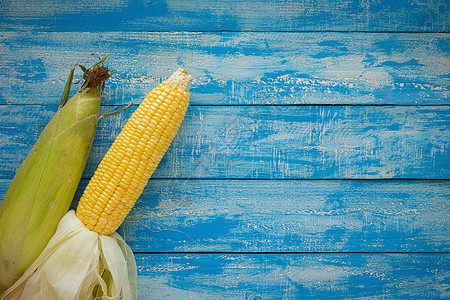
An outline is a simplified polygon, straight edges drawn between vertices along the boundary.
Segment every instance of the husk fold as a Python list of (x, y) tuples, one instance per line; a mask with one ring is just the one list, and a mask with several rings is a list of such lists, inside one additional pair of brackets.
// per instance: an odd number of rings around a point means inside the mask
[(54, 234), (59, 222), (69, 208), (80, 180), (89, 155), (97, 126), (103, 83), (111, 75), (106, 67), (100, 66), (106, 57), (88, 69), (84, 68), (84, 74), (85, 82), (77, 93), (67, 101), (72, 82), (74, 68), (70, 74), (58, 110), (42, 132), (35, 144), (15, 175), (0, 206), (0, 294), (9, 287), (21, 276), (40, 254)]
[(75, 216), (75, 212), (71, 210), (63, 218), (59, 224), (55, 234), (39, 257), (13, 286), (0, 295), (0, 299), (5, 300), (19, 299), (24, 300), (28, 299), (43, 300), (55, 299), (62, 300), (116, 299), (136, 299), (136, 281), (137, 277), (136, 270), (136, 265), (133, 253), (119, 234), (115, 233), (109, 236), (100, 235), (86, 228), (82, 222)]

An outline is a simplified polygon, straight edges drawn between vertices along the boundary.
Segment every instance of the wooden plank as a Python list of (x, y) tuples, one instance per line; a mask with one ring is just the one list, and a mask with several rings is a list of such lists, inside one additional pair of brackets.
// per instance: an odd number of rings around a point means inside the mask
[(211, 105), (332, 104), (366, 104), (449, 105), (449, 73), (450, 63), (449, 34), (321, 33), (282, 33), (278, 32), (260, 33), (179, 33), (117, 32), (109, 33), (8, 32), (0, 34), (1, 59), (0, 64), (0, 104), (39, 104), (54, 105), (58, 103), (69, 71), (75, 62), (86, 63), (95, 62), (90, 53), (111, 53), (106, 65), (116, 72), (107, 84), (103, 105), (123, 105), (131, 102), (139, 103), (148, 92), (171, 73), (178, 66), (183, 66), (192, 73), (191, 104)]
[[(450, 226), (449, 211), (450, 181), (369, 181), (285, 180), (281, 181), (215, 180), (151, 180), (124, 223), (118, 231), (125, 239), (134, 252), (309, 252), (450, 252)], [(88, 181), (83, 179), (71, 208), (75, 208)], [(10, 180), (0, 180), (0, 200), (5, 193)]]
[(288, 300), (299, 299), (396, 299), (403, 298), (426, 299), (448, 299), (450, 295), (448, 284), (450, 277), (450, 259), (449, 254), (255, 254), (147, 254), (137, 255), (138, 273), (138, 290), (140, 299), (280, 299)]
[(145, 191), (119, 231), (134, 251), (141, 252), (161, 251), (166, 252), (218, 251), (259, 252), (397, 252), (450, 251), (450, 221), (449, 216), (450, 182), (396, 181), (297, 181), (195, 180), (151, 180)]
[(0, 7), (0, 29), (67, 31), (214, 31), (222, 30), (235, 31), (420, 31), (445, 31), (450, 29), (448, 21), (449, 9), (448, 1), (442, 0), (404, 0), (400, 1), (382, 0), (378, 1), (326, 0), (313, 1), (297, 0), (280, 1), (242, 0), (214, 1), (210, 0), (198, 1), (175, 0), (159, 1), (91, 1), (73, 2), (65, 0), (59, 0), (48, 2), (40, 1), (20, 0), (18, 1), (4, 1)]
[[(287, 107), (269, 106), (237, 106), (227, 107), (191, 106), (180, 131), (154, 174), (154, 178), (234, 178), (257, 179), (368, 179), (391, 178), (450, 179), (449, 139), (450, 111), (448, 106), (291, 106)], [(31, 148), (41, 129), (48, 121), (57, 107), (39, 106), (0, 106), (0, 178), (11, 178)], [(89, 178), (134, 109), (130, 109), (120, 114), (101, 120), (85, 174)], [(104, 107), (103, 113), (116, 108)]]

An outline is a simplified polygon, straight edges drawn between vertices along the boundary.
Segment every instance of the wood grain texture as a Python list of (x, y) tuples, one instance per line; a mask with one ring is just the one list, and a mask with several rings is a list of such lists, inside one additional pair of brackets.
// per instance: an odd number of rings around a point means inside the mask
[[(190, 109), (180, 131), (136, 206), (119, 230), (136, 253), (140, 299), (350, 299), (450, 299), (450, 216), (449, 93), (450, 85), (449, 0), (395, 0), (360, 1), (346, 0), (218, 1), (158, 0), (66, 1), (4, 1), (0, 1), (0, 198), (4, 195), (13, 175), (56, 109), (69, 71), (76, 62), (88, 65), (96, 60), (91, 54), (111, 54), (105, 65), (116, 72), (106, 85), (102, 113), (110, 112), (131, 102), (140, 103), (145, 95), (180, 65), (193, 75)], [(125, 112), (100, 121), (93, 150), (74, 202), (74, 206), (99, 162), (135, 107)]]
[(140, 103), (147, 93), (170, 74), (178, 65), (186, 68), (193, 76), (191, 88), (191, 103), (201, 105), (279, 105), (306, 104), (445, 105), (449, 105), (449, 73), (450, 63), (449, 34), (323, 33), (282, 33), (278, 32), (258, 33), (180, 33), (116, 32), (112, 33), (64, 32), (2, 32), (0, 36), (1, 59), (0, 64), (0, 104), (37, 104), (54, 105), (58, 103), (69, 71), (76, 62), (87, 64), (96, 61), (90, 53), (111, 54), (105, 65), (116, 72), (107, 82), (103, 105), (123, 105), (131, 102)]
[(280, 181), (216, 180), (151, 180), (144, 192), (119, 231), (133, 250), (137, 252), (204, 252), (215, 251), (228, 252), (427, 252), (450, 252), (450, 220), (449, 211), (450, 181), (370, 181), (284, 180)]
[[(216, 180), (153, 180), (149, 183), (135, 206), (118, 231), (135, 252), (259, 252), (338, 252), (450, 252), (450, 220), (449, 211), (450, 181), (397, 181), (393, 180), (373, 181), (284, 180), (280, 181)], [(87, 184), (87, 180), (82, 180), (71, 209), (76, 208), (79, 198)], [(0, 200), (5, 193), (10, 180), (0, 180)]]
[(449, 8), (448, 1), (442, 0), (385, 0), (375, 1), (329, 0), (310, 1), (306, 0), (270, 1), (252, 0), (203, 1), (181, 0), (135, 1), (130, 0), (116, 1), (79, 1), (75, 3), (65, 0), (48, 1), (28, 0), (2, 1), (0, 8), (0, 29), (67, 31), (213, 31), (223, 30), (232, 31), (412, 31), (416, 32), (449, 30)]
[[(236, 178), (259, 179), (370, 179), (395, 178), (450, 179), (449, 141), (450, 109), (446, 106), (293, 106), (286, 107), (270, 106), (235, 106), (229, 107), (191, 106), (180, 130), (155, 173), (153, 178)], [(30, 150), (40, 131), (56, 110), (54, 106), (0, 106), (0, 178), (12, 178), (19, 165)], [(84, 177), (89, 178), (135, 108), (100, 121)], [(104, 107), (102, 112), (112, 111), (110, 107)]]
[(388, 299), (448, 299), (450, 295), (448, 287), (448, 279), (450, 275), (450, 256), (446, 254), (361, 254), (356, 254), (153, 254), (137, 255), (140, 299), (243, 299), (247, 300), (262, 299), (266, 300), (273, 299)]

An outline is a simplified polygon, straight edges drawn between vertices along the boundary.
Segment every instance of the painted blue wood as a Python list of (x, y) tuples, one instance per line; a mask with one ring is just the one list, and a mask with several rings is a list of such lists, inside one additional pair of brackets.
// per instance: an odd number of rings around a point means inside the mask
[[(449, 209), (450, 181), (397, 181), (393, 180), (371, 181), (284, 180), (280, 181), (230, 180), (158, 180), (152, 179), (121, 227), (118, 231), (135, 252), (255, 252), (339, 252), (450, 252), (450, 226)], [(79, 198), (87, 184), (87, 180), (82, 180), (71, 209), (76, 209)], [(0, 200), (5, 193), (10, 180), (0, 180)]]
[(193, 180), (151, 180), (144, 192), (119, 231), (135, 252), (191, 252), (228, 251), (253, 252), (450, 252), (450, 226), (449, 209), (450, 181), (395, 181), (391, 180), (375, 181), (329, 181), (325, 180), (301, 181)]
[[(191, 106), (177, 136), (154, 174), (154, 178), (236, 178), (259, 179), (371, 179), (394, 178), (450, 179), (449, 139), (450, 111), (447, 106), (293, 106), (286, 107), (270, 106), (235, 106), (229, 107)], [(11, 178), (36, 140), (40, 130), (50, 119), (56, 108), (47, 106), (0, 106), (0, 178)], [(84, 177), (89, 178), (135, 108), (100, 121)], [(112, 111), (112, 107), (103, 107), (102, 112)]]
[(191, 103), (201, 105), (237, 105), (352, 104), (449, 105), (449, 76), (450, 34), (444, 34), (306, 33), (282, 33), (278, 32), (260, 33), (170, 33), (124, 32), (104, 33), (6, 32), (0, 34), (0, 43), (2, 58), (0, 62), (0, 104), (39, 104), (54, 105), (58, 103), (69, 71), (75, 62), (87, 65), (96, 61), (90, 53), (111, 54), (105, 64), (116, 72), (107, 82), (103, 105), (124, 105), (131, 102), (140, 103), (147, 93), (170, 74), (178, 65), (186, 68), (193, 76), (191, 88)]
[(0, 29), (66, 31), (214, 31), (222, 30), (235, 31), (412, 31), (416, 32), (449, 30), (449, 2), (444, 0), (386, 0), (374, 1), (328, 0), (308, 1), (302, 0), (272, 1), (248, 0), (244, 1), (230, 0), (213, 1), (209, 0), (199, 1), (172, 0), (150, 1), (86, 1), (78, 2), (59, 0), (49, 2), (34, 0), (21, 0), (17, 1), (2, 1), (0, 7)]
[[(138, 280), (140, 299), (210, 299), (389, 298), (450, 299), (449, 224), (449, 63), (449, 24), (449, 2), (444, 0), (316, 1), (171, 1), (28, 1), (0, 1), (0, 196), (4, 195), (14, 173), (56, 108), (69, 69), (77, 62), (95, 61), (89, 53), (112, 53), (106, 64), (116, 72), (106, 86), (103, 113), (132, 101), (136, 103), (178, 66), (186, 67), (193, 75), (191, 105), (183, 127), (133, 211), (119, 230), (136, 252), (139, 275)], [(132, 111), (101, 121), (91, 158), (75, 201), (100, 160)]]
[(323, 299), (448, 299), (450, 295), (448, 287), (448, 279), (450, 275), (450, 254), (282, 254), (170, 254), (137, 254), (140, 299), (243, 299), (247, 300), (262, 299), (266, 300)]

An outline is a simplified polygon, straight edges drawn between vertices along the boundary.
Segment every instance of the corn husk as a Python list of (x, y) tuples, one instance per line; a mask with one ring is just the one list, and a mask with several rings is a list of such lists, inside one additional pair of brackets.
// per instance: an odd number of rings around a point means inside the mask
[(107, 68), (100, 65), (106, 57), (92, 67), (87, 69), (83, 67), (85, 80), (79, 91), (68, 100), (74, 69), (70, 73), (58, 110), (42, 132), (35, 144), (15, 175), (0, 206), (0, 293), (12, 285), (27, 269), (40, 254), (55, 232), (59, 222), (69, 208), (72, 201), (86, 164), (96, 131), (103, 83), (110, 75)]
[(63, 218), (59, 224), (55, 234), (39, 257), (13, 286), (0, 295), (0, 299), (4, 300), (19, 299), (24, 300), (28, 299), (43, 300), (55, 299), (63, 300), (114, 299), (136, 299), (136, 265), (133, 253), (119, 234), (115, 233), (109, 236), (100, 235), (86, 228), (82, 222), (75, 216), (75, 212), (71, 210)]

